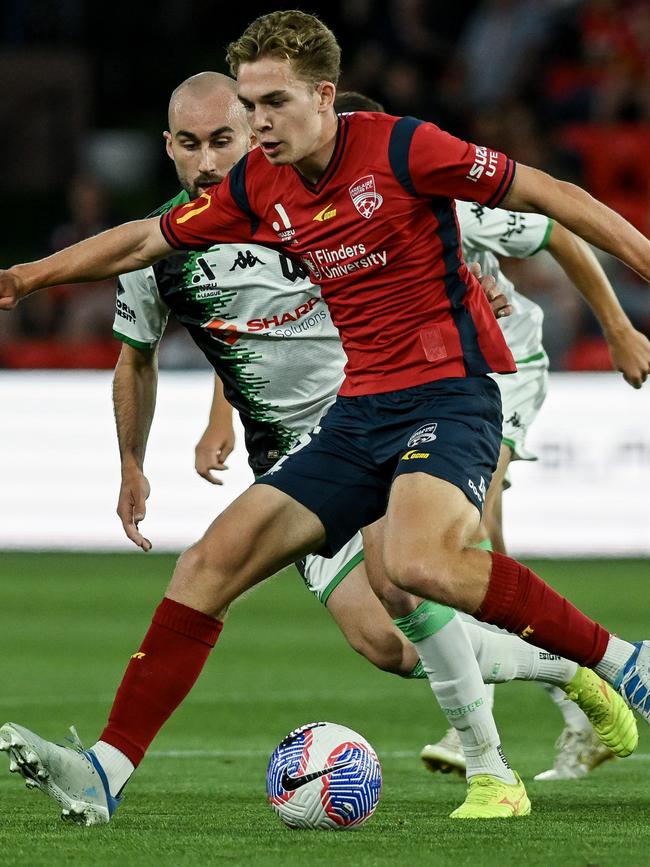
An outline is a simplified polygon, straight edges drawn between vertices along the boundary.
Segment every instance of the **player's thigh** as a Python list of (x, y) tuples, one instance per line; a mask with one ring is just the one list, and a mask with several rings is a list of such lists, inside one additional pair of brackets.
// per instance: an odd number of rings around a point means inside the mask
[(367, 580), (374, 593), (379, 599), (391, 618), (405, 617), (412, 613), (423, 600), (397, 586), (391, 580), (385, 568), (383, 557), (385, 517), (362, 530)]
[(481, 538), (490, 538), (493, 542), (495, 536), (502, 537), (502, 499), (506, 474), (512, 458), (512, 450), (509, 444), (502, 443), (499, 455), (498, 463), (487, 491), (481, 523)]
[[(397, 462), (390, 494), (385, 528), (384, 561), (389, 577), (402, 588), (434, 600), (462, 607), (474, 603), (471, 592), (459, 598), (446, 592), (452, 585), (451, 575), (461, 568), (464, 552), (474, 541), (487, 491), (499, 457), (502, 419), (499, 388), (488, 376), (455, 380), (441, 380), (437, 397), (433, 388), (431, 405), (425, 408), (432, 421), (411, 433)], [(468, 575), (461, 579), (471, 589)], [(478, 565), (485, 557), (478, 556)]]
[(448, 604), (457, 604), (456, 599), (447, 595), (446, 590), (454, 582), (454, 573), (460, 569), (459, 555), (467, 549), (475, 537), (479, 525), (480, 513), (461, 489), (448, 481), (421, 472), (396, 477), (392, 486), (386, 519), (384, 549), (384, 565), (391, 580), (410, 592)]
[(319, 519), (305, 507), (283, 492), (269, 486), (254, 485), (232, 503), (210, 526), (201, 539), (180, 557), (167, 593), (169, 597), (208, 613), (220, 612), (245, 590), (323, 544), (325, 537), (324, 529)]

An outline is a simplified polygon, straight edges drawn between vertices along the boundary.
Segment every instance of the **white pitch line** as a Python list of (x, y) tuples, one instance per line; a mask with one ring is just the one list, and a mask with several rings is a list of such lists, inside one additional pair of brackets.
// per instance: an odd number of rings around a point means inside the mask
[[(153, 750), (147, 753), (147, 757), (164, 759), (171, 758), (191, 759), (196, 758), (221, 758), (264, 757), (268, 755), (268, 751), (262, 750), (225, 750), (171, 750), (163, 751)], [(380, 757), (395, 759), (412, 758), (418, 758), (418, 752), (403, 750), (393, 751), (385, 751), (381, 751)], [(650, 754), (633, 754), (626, 760), (650, 761)]]

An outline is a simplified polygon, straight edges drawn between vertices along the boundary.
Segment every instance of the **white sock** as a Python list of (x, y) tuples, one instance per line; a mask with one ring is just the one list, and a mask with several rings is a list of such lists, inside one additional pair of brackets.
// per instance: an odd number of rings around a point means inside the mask
[(537, 680), (556, 685), (564, 685), (570, 681), (577, 671), (576, 663), (533, 646), (514, 635), (485, 629), (477, 623), (465, 622), (465, 628), (477, 658), (483, 679), (487, 683), (501, 683), (516, 680)]
[(594, 667), (595, 672), (612, 685), (621, 669), (635, 650), (634, 646), (630, 643), (623, 640), (614, 635), (610, 635), (608, 646), (602, 659)]
[(575, 702), (571, 701), (562, 690), (557, 687), (547, 683), (541, 683), (540, 686), (546, 690), (552, 700), (556, 705), (561, 713), (565, 722), (565, 726), (575, 731), (592, 731), (592, 725), (584, 713)]
[(489, 774), (512, 784), (517, 781), (501, 749), (497, 727), (486, 699), (485, 689), (475, 655), (461, 619), (456, 615), (434, 634), (413, 642), (428, 678), (433, 692), (448, 720), (457, 732), (465, 753), (468, 779), (478, 774)]
[(134, 772), (135, 768), (131, 761), (123, 753), (113, 746), (100, 740), (91, 748), (107, 776), (110, 792), (113, 797), (117, 797), (119, 793)]

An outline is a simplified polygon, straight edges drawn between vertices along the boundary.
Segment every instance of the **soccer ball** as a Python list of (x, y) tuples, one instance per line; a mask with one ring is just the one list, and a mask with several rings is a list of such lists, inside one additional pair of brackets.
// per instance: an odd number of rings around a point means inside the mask
[(372, 815), (378, 803), (382, 780), (380, 763), (371, 745), (359, 733), (340, 725), (327, 722), (314, 722), (294, 730), (281, 742), (272, 755), (267, 770), (267, 793), (269, 801), (284, 823), (291, 828), (334, 830), (345, 830), (359, 826)]

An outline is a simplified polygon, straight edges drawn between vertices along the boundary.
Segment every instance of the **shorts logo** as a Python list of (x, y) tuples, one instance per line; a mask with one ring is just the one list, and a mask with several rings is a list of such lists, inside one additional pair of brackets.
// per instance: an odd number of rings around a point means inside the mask
[(468, 486), (481, 504), (485, 501), (486, 491), (486, 486), (484, 478), (481, 475), (480, 483), (477, 489), (476, 484), (470, 479), (468, 479)]
[(426, 442), (431, 442), (437, 439), (435, 432), (437, 428), (437, 423), (431, 423), (420, 428), (411, 436), (406, 447), (411, 448)]
[(431, 453), (425, 452), (419, 452), (413, 449), (406, 452), (400, 460), (406, 460), (425, 459), (429, 457)]
[(376, 191), (374, 175), (367, 175), (354, 182), (349, 188), (349, 192), (355, 207), (361, 216), (369, 220), (376, 210), (380, 208), (383, 203), (383, 197)]

